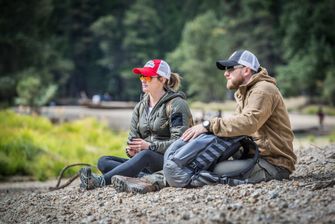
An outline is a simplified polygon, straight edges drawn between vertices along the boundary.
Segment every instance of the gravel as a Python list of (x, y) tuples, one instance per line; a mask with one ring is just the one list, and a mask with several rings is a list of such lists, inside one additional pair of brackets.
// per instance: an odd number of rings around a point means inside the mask
[(143, 195), (128, 193), (118, 193), (111, 187), (107, 187), (90, 191), (80, 192), (79, 183), (75, 182), (67, 188), (55, 191), (49, 191), (48, 187), (55, 185), (55, 181), (42, 183), (36, 182), (14, 183), (0, 183), (0, 223), (335, 223), (335, 192), (334, 188), (335, 178), (335, 145), (328, 145), (324, 147), (310, 146), (294, 150), (299, 158), (295, 171), (289, 180), (264, 182), (253, 185), (243, 185), (232, 187), (224, 185), (207, 186), (196, 189), (180, 189), (169, 187), (156, 192)]

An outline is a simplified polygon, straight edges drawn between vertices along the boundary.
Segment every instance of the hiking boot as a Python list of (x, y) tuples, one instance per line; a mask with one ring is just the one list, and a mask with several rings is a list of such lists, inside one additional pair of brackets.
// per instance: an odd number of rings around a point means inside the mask
[(115, 188), (117, 192), (128, 192), (144, 194), (150, 192), (158, 191), (159, 189), (157, 186), (142, 178), (136, 178), (117, 175), (116, 175), (111, 178), (111, 185)]
[(85, 167), (81, 169), (80, 169), (79, 173), (81, 182), (80, 187), (82, 189), (89, 190), (105, 186), (105, 178), (104, 180), (103, 176), (99, 176), (91, 172), (91, 167)]

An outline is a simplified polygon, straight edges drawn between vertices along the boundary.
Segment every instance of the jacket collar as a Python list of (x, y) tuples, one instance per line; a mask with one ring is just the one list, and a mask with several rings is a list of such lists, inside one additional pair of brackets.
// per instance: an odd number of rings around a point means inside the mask
[(265, 81), (270, 82), (276, 85), (276, 80), (270, 76), (265, 68), (261, 67), (261, 70), (257, 73), (252, 76), (248, 83), (245, 84), (240, 86), (237, 91), (236, 90), (235, 97), (236, 99), (240, 99), (241, 97), (246, 95), (246, 93), (248, 90), (249, 89), (257, 83), (261, 81)]

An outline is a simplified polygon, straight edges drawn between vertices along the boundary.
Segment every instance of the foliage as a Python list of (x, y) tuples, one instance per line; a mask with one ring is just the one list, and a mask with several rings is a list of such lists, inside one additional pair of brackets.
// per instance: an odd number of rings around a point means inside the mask
[(45, 0), (36, 0), (28, 1), (0, 1), (0, 105), (13, 105), (18, 94), (17, 87), (26, 77), (20, 75), (32, 67), (42, 83), (58, 86), (55, 98), (78, 97), (82, 91), (89, 96), (109, 92), (114, 100), (137, 100), (140, 90), (138, 81), (131, 72), (132, 67), (142, 66), (150, 58), (166, 58), (173, 70), (184, 76), (183, 87), (190, 97), (197, 100), (224, 100), (230, 96), (225, 93), (224, 80), (215, 67), (215, 61), (229, 56), (234, 50), (244, 48), (249, 49), (257, 55), (262, 66), (266, 67), (270, 74), (276, 76), (278, 84), (286, 97), (294, 96), (302, 94), (313, 99), (317, 98), (329, 104), (335, 104), (334, 78), (335, 44), (335, 35), (333, 13), (335, 9), (335, 1), (327, 0), (314, 2), (301, 0), (290, 1), (244, 0), (239, 1), (167, 0), (156, 1), (152, 0), (129, 0), (101, 1), (98, 5), (96, 0), (69, 0), (65, 1)]
[(326, 79), (324, 81), (324, 86), (322, 94), (324, 99), (330, 104), (330, 105), (335, 106), (335, 84), (334, 86), (335, 80), (335, 67), (332, 67), (334, 68), (328, 70), (326, 75)]
[(10, 98), (7, 96), (11, 96), (15, 95), (15, 91), (16, 81), (13, 77), (7, 76), (2, 76), (4, 77), (0, 77), (0, 101), (3, 104), (0, 103), (0, 108), (9, 106), (11, 102)]
[(44, 85), (41, 80), (40, 77), (30, 73), (34, 71), (27, 71), (28, 75), (27, 73), (19, 82), (17, 86), (18, 99), (17, 97), (16, 100), (16, 104), (21, 105), (29, 106), (30, 107), (34, 110), (36, 110), (43, 105), (44, 105), (55, 95), (57, 88), (57, 86), (52, 84), (45, 86)]
[(124, 149), (127, 133), (116, 133), (109, 130), (107, 126), (92, 118), (88, 118), (68, 123), (57, 125), (53, 125), (46, 118), (21, 115), (16, 114), (10, 111), (0, 111), (0, 175), (7, 176), (17, 174), (34, 176), (37, 179), (44, 180), (48, 178), (57, 176), (62, 168), (70, 163), (81, 162), (96, 164), (97, 159), (101, 156), (111, 154), (118, 156), (125, 157)]
[(335, 50), (334, 45), (335, 33), (334, 29), (329, 28), (335, 25), (334, 21), (331, 17), (335, 8), (335, 1), (327, 0), (315, 4), (311, 2), (307, 3), (304, 1), (293, 1), (285, 3), (280, 20), (280, 27), (283, 37), (282, 43), (284, 51), (283, 55), (286, 63), (277, 69), (279, 76), (279, 86), (282, 87), (286, 96), (302, 94), (312, 97), (322, 95), (330, 102), (334, 99), (332, 95), (333, 87), (325, 81), (327, 75), (333, 74), (334, 63), (335, 59)]
[[(122, 84), (120, 76), (115, 75), (122, 66), (119, 61), (119, 57), (113, 52), (120, 52), (120, 45), (118, 44), (121, 37), (121, 32), (117, 28), (117, 21), (113, 15), (107, 15), (102, 17), (97, 20), (91, 25), (90, 29), (93, 33), (94, 40), (97, 44), (100, 50), (102, 55), (100, 59), (97, 59), (96, 64), (100, 67), (105, 71), (106, 75), (100, 77), (100, 79), (94, 79), (100, 89), (106, 89), (108, 93), (117, 98), (121, 97), (123, 91), (121, 89)], [(100, 85), (104, 82), (104, 86)]]
[(225, 37), (225, 32), (223, 27), (221, 27), (219, 22), (214, 13), (209, 11), (204, 14), (200, 15), (191, 22), (187, 23), (185, 27), (180, 45), (168, 56), (168, 60), (178, 68), (189, 84), (188, 85), (187, 93), (192, 97), (197, 97), (197, 100), (205, 101), (220, 100), (224, 100), (225, 88), (225, 79), (222, 71), (218, 70), (215, 65), (215, 62), (224, 51), (225, 47), (224, 43)]
[(334, 131), (330, 134), (329, 139), (330, 144), (331, 143), (335, 143), (335, 131)]

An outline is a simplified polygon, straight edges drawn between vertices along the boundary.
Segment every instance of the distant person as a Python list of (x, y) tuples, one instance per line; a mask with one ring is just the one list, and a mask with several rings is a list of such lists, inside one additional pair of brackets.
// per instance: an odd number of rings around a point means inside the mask
[(107, 92), (105, 92), (102, 97), (102, 101), (111, 101), (112, 99), (111, 95)]
[(81, 188), (89, 190), (111, 184), (111, 178), (116, 175), (121, 175), (131, 177), (136, 177), (162, 170), (163, 166), (163, 159), (166, 149), (176, 140), (180, 138), (184, 131), (193, 124), (191, 113), (183, 93), (178, 91), (180, 84), (180, 76), (176, 73), (172, 73), (169, 64), (162, 60), (156, 59), (147, 62), (143, 68), (134, 68), (133, 72), (138, 75), (142, 85), (142, 91), (145, 93), (142, 99), (135, 107), (133, 111), (131, 122), (130, 132), (128, 136), (128, 145), (126, 148), (126, 152), (130, 159), (121, 158), (113, 156), (104, 156), (99, 159), (97, 167), (104, 174), (100, 176), (92, 173), (90, 167), (85, 167), (80, 170)]
[(101, 96), (97, 94), (95, 95), (93, 95), (92, 99), (92, 103), (95, 104), (100, 104), (101, 100)]
[[(216, 117), (205, 121), (186, 130), (182, 136), (175, 144), (183, 146), (197, 137), (202, 134), (207, 133), (220, 137), (232, 137), (244, 135), (252, 136), (259, 148), (260, 156), (253, 168), (242, 177), (236, 180), (232, 177), (225, 180), (227, 173), (237, 173), (244, 169), (249, 164), (252, 159), (254, 151), (247, 155), (247, 159), (242, 160), (238, 159), (228, 160), (217, 163), (210, 171), (221, 179), (219, 183), (231, 183), (235, 184), (246, 183), (257, 183), (263, 181), (268, 181), (274, 179), (280, 180), (288, 178), (295, 168), (296, 156), (293, 151), (293, 142), (294, 136), (292, 131), (288, 113), (281, 94), (276, 85), (275, 79), (269, 76), (266, 69), (261, 67), (256, 56), (248, 50), (240, 50), (235, 52), (226, 60), (217, 61), (216, 65), (220, 70), (224, 70), (224, 75), (227, 80), (227, 89), (236, 89), (235, 96), (237, 104), (236, 110), (234, 116), (224, 117)], [(162, 178), (157, 174), (150, 175), (152, 180), (150, 182), (147, 175), (146, 179), (124, 178), (119, 178), (119, 190), (144, 193), (160, 188), (157, 186), (166, 186), (166, 182), (162, 182)], [(201, 176), (199, 172), (198, 175), (193, 176), (197, 181), (206, 184), (210, 183), (208, 176)], [(164, 176), (167, 177), (169, 170), (164, 163)], [(165, 158), (170, 158), (172, 146), (166, 153)], [(155, 187), (150, 187), (150, 184), (155, 185)]]
[(80, 94), (80, 99), (83, 100), (88, 100), (88, 99), (87, 95), (85, 91), (81, 91)]
[(323, 111), (322, 106), (320, 106), (317, 112), (317, 114), (319, 121), (319, 125), (320, 129), (323, 129), (324, 120), (325, 116), (325, 113)]
[(218, 108), (217, 117), (222, 117), (222, 111), (223, 110), (219, 109)]

